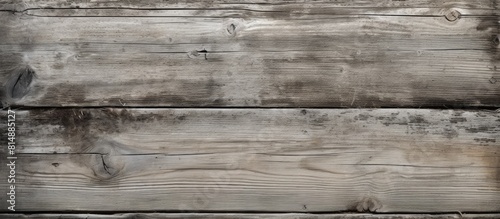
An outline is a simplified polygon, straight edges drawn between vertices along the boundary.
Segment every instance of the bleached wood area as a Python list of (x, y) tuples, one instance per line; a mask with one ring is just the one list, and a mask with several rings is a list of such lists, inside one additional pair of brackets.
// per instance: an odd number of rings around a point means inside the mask
[[(0, 218), (269, 218), (346, 219), (500, 218), (500, 110), (499, 0), (283, 0), (151, 0), (147, 1), (133, 0), (0, 0), (0, 101), (3, 108), (12, 107), (16, 114), (16, 212), (25, 214), (9, 214), (7, 196), (0, 195)], [(7, 110), (2, 110), (0, 125), (0, 191), (8, 191), (7, 140)]]
[(499, 163), (500, 115), (492, 111), (433, 110), (415, 109), (342, 110), (336, 109), (115, 109), (43, 109), (17, 112), (19, 142), (18, 161), (21, 170), (18, 179), (21, 183), (18, 190), (18, 210), (37, 211), (149, 211), (162, 210), (308, 212), (363, 211), (374, 212), (470, 212), (475, 211), (494, 212), (500, 210)]
[(3, 105), (41, 106), (158, 106), (219, 107), (223, 106), (274, 107), (481, 107), (500, 107), (500, 81), (498, 47), (498, 12), (495, 1), (376, 1), (335, 1), (327, 0), (306, 2), (300, 1), (149, 1), (145, 4), (141, 1), (4, 1), (0, 2), (1, 13), (0, 34), (0, 77), (5, 83), (2, 98)]

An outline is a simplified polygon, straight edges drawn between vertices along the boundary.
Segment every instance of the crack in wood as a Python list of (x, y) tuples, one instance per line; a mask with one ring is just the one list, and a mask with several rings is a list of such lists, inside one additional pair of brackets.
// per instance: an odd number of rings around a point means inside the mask
[(109, 168), (104, 159), (104, 155), (102, 154), (101, 153), (101, 158), (104, 170), (106, 170), (104, 171), (110, 175), (112, 175), (110, 171), (109, 172)]

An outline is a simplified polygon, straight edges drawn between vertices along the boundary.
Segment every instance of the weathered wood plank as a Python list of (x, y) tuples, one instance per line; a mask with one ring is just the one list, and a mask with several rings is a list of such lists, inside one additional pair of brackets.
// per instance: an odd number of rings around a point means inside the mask
[[(126, 3), (70, 1), (73, 2), (47, 1), (35, 6), (35, 1), (23, 1), (23, 6), (34, 9), (14, 14), (7, 12), (2, 13), (0, 56), (0, 80), (4, 82), (2, 98), (3, 105), (46, 106), (241, 106), (262, 107), (435, 107), (500, 106), (500, 81), (498, 47), (498, 19), (495, 1), (456, 1), (452, 3), (428, 1), (386, 1), (378, 3), (354, 0), (353, 4), (322, 1), (305, 4), (290, 2), (281, 4), (246, 4), (242, 2), (216, 1), (203, 7), (198, 3), (157, 3), (158, 10), (148, 10), (148, 3), (136, 2)], [(13, 95), (13, 85), (26, 69), (33, 69), (34, 77), (28, 87), (20, 86)], [(456, 11), (464, 15), (451, 22), (450, 11)], [(78, 5), (81, 9), (67, 9)]]
[(139, 1), (98, 1), (76, 0), (69, 1), (53, 0), (46, 1), (26, 0), (0, 0), (0, 10), (10, 10), (19, 11), (34, 10), (42, 8), (53, 8), (60, 9), (83, 8), (130, 9), (146, 9), (150, 10), (167, 9), (197, 9), (201, 8), (214, 9), (241, 9), (246, 10), (284, 12), (292, 12), (299, 8), (321, 8), (360, 9), (365, 8), (374, 12), (381, 11), (387, 8), (397, 8), (406, 14), (422, 15), (421, 13), (425, 11), (435, 11), (452, 8), (458, 8), (470, 10), (492, 10), (497, 9), (498, 1), (494, 0), (440, 0), (436, 1), (430, 0), (397, 1), (387, 0), (381, 0), (376, 2), (360, 0), (339, 1), (325, 0), (316, 0), (312, 2), (297, 0), (273, 1), (260, 0), (256, 1), (236, 0), (187, 1), (167, 1), (161, 0)]
[(49, 219), (53, 218), (64, 219), (82, 219), (105, 218), (109, 219), (114, 218), (118, 219), (123, 218), (132, 218), (139, 219), (146, 218), (150, 219), (161, 218), (170, 219), (174, 218), (191, 219), (243, 219), (463, 219), (495, 219), (500, 218), (500, 214), (463, 214), (459, 213), (455, 214), (442, 214), (438, 215), (426, 214), (319, 214), (321, 215), (292, 213), (286, 214), (220, 214), (222, 213), (214, 214), (172, 213), (126, 213), (124, 214), (42, 214), (0, 214), (0, 217), (5, 218), (10, 218), (14, 219), (21, 218), (40, 218)]
[[(346, 211), (396, 212), (494, 212), (500, 210), (500, 115), (493, 111), (394, 109), (362, 110), (316, 109), (67, 109), (17, 111), (18, 170), (17, 207), (18, 211), (183, 211), (222, 211), (323, 212)], [(5, 196), (0, 196), (0, 205), (5, 206)], [(7, 184), (2, 180), (0, 184), (3, 188)], [(5, 175), (5, 164), (0, 167)]]

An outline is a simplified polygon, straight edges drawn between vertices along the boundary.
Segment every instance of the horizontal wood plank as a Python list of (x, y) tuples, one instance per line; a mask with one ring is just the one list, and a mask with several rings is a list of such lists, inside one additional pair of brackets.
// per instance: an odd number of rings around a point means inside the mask
[(147, 10), (170, 9), (194, 9), (198, 8), (215, 9), (233, 9), (262, 11), (285, 12), (293, 11), (299, 9), (315, 7), (322, 8), (357, 9), (371, 10), (373, 12), (382, 11), (387, 8), (396, 8), (401, 9), (400, 12), (407, 12), (404, 14), (419, 14), (425, 11), (438, 11), (443, 9), (458, 8), (468, 10), (497, 10), (498, 0), (422, 0), (404, 1), (382, 0), (376, 2), (360, 0), (339, 1), (331, 0), (316, 0), (313, 2), (307, 2), (299, 0), (272, 1), (262, 0), (255, 0), (251, 1), (241, 0), (222, 0), (200, 1), (167, 1), (161, 0), (139, 1), (100, 1), (77, 0), (68, 1), (54, 0), (41, 1), (33, 0), (0, 0), (0, 10), (23, 11), (43, 9), (69, 9), (92, 8), (119, 9), (143, 9)]
[(293, 219), (374, 219), (491, 219), (500, 218), (500, 214), (465, 214), (456, 212), (456, 214), (441, 214), (437, 215), (429, 214), (321, 214), (317, 215), (311, 214), (300, 214), (296, 213), (282, 214), (223, 214), (219, 213), (215, 214), (185, 213), (139, 213), (111, 214), (0, 214), (1, 217), (16, 219), (27, 218), (39, 218), (50, 219), (54, 218), (61, 219), (92, 219), (96, 218), (117, 219), (127, 218), (168, 219), (221, 219)]
[[(39, 109), (16, 112), (17, 142), (17, 211), (140, 211), (315, 212), (356, 211), (365, 212), (500, 212), (500, 113), (492, 111), (434, 110), (422, 109), (218, 109)], [(6, 210), (6, 196), (0, 196), (1, 207)], [(2, 176), (6, 174), (7, 166), (0, 165)], [(0, 123), (0, 130), (5, 130), (5, 123)], [(7, 183), (1, 180), (0, 185), (3, 189)]]
[(330, 1), (316, 1), (312, 3), (284, 2), (271, 2), (215, 1), (209, 3), (145, 3), (138, 1), (127, 3), (88, 1), (3, 1), (4, 7), (22, 7), (19, 13), (1, 12), (0, 37), (0, 81), (4, 81), (1, 95), (2, 105), (34, 106), (122, 106), (229, 107), (468, 107), (473, 106), (500, 107), (500, 81), (498, 47), (498, 18), (495, 1), (385, 1), (374, 3), (367, 1), (334, 2)]

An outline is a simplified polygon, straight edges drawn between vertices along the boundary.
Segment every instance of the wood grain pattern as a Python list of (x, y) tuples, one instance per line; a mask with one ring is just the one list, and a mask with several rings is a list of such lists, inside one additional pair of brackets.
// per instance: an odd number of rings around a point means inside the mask
[[(119, 1), (99, 0), (0, 0), (0, 106), (26, 107), (17, 111), (16, 210), (33, 214), (0, 214), (0, 218), (312, 218), (332, 218), (499, 218), (500, 206), (500, 113), (488, 110), (500, 107), (499, 0), (316, 0), (312, 1), (294, 0), (212, 0), (206, 1), (182, 0)], [(6, 195), (0, 197), (0, 212), (6, 212)], [(0, 164), (0, 177), (6, 177), (8, 166)], [(0, 156), (5, 157), (6, 147), (0, 147)], [(0, 188), (6, 188), (7, 182), (0, 180)], [(211, 212), (207, 214), (189, 214), (184, 212)], [(6, 146), (6, 139), (1, 137), (0, 144)], [(393, 109), (354, 109), (380, 107)], [(372, 214), (397, 212), (409, 214)], [(7, 125), (0, 121), (0, 131)], [(110, 214), (81, 214), (98, 212)]]
[(99, 0), (95, 1), (81, 0), (73, 0), (69, 1), (53, 0), (40, 1), (34, 0), (0, 0), (0, 9), (4, 10), (19, 11), (34, 10), (42, 8), (68, 9), (89, 8), (98, 8), (121, 9), (127, 8), (151, 10), (160, 9), (183, 9), (187, 8), (191, 9), (195, 8), (218, 9), (252, 9), (256, 10), (261, 9), (281, 9), (279, 10), (267, 10), (270, 11), (290, 11), (299, 7), (337, 8), (358, 9), (366, 9), (375, 11), (390, 8), (404, 9), (400, 12), (407, 10), (411, 14), (417, 14), (427, 10), (437, 11), (444, 8), (458, 8), (470, 10), (496, 10), (498, 5), (498, 0), (422, 0), (404, 1), (382, 0), (375, 2), (371, 1), (359, 0), (340, 1), (332, 0), (317, 0), (310, 2), (298, 0), (271, 1), (263, 0), (255, 0), (251, 1), (241, 0), (220, 0), (198, 1), (170, 1), (158, 0), (142, 1), (138, 0), (116, 1), (109, 1)]
[[(496, 107), (500, 107), (500, 81), (498, 47), (498, 20), (496, 1), (382, 1), (375, 3), (367, 1), (318, 1), (300, 4), (296, 1), (247, 3), (243, 1), (177, 2), (159, 2), (124, 1), (120, 3), (105, 1), (4, 1), (0, 3), (5, 10), (18, 10), (18, 13), (1, 12), (0, 77), (4, 84), (1, 98), (3, 105), (36, 106), (129, 106), (222, 107)], [(25, 69), (32, 69), (34, 73), (30, 86), (18, 88), (14, 93), (13, 85)]]
[[(500, 115), (493, 111), (436, 110), (419, 109), (345, 109), (48, 109), (17, 112), (19, 181), (17, 209), (23, 211), (154, 211), (297, 212), (324, 212), (347, 211), (372, 212), (493, 212), (500, 210)], [(5, 196), (0, 196), (0, 205), (5, 205)], [(0, 167), (3, 175), (6, 170), (4, 164)], [(3, 188), (6, 182), (0, 181)]]
[(234, 214), (228, 213), (224, 214), (220, 213), (216, 214), (193, 214), (185, 213), (181, 214), (177, 213), (137, 213), (115, 214), (45, 214), (0, 214), (0, 217), (8, 217), (13, 219), (24, 218), (39, 218), (50, 219), (54, 218), (61, 219), (92, 219), (96, 218), (117, 219), (129, 218), (140, 219), (154, 219), (158, 218), (165, 219), (236, 219), (234, 218), (241, 219), (493, 219), (500, 218), (500, 214), (462, 214), (457, 212), (456, 214), (441, 214), (437, 215), (429, 214), (319, 214), (321, 215), (292, 213), (286, 214)]

